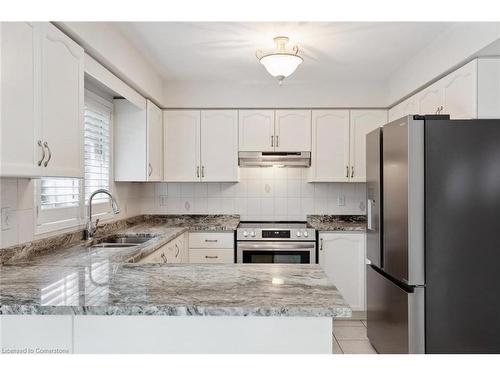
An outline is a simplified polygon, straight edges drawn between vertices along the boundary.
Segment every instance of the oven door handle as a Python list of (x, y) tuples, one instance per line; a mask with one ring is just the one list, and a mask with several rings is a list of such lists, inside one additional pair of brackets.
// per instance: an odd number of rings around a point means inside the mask
[(241, 243), (241, 242), (237, 244), (238, 249), (244, 251), (249, 250), (258, 251), (281, 250), (315, 250), (315, 242), (307, 243), (285, 242), (263, 242)]

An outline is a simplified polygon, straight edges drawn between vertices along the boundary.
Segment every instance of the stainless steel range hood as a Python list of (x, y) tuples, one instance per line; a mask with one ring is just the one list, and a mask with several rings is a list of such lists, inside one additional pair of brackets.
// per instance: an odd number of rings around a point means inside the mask
[(270, 167), (274, 166), (281, 167), (299, 167), (303, 168), (310, 167), (311, 163), (311, 152), (239, 152), (239, 156), (238, 163), (240, 167)]

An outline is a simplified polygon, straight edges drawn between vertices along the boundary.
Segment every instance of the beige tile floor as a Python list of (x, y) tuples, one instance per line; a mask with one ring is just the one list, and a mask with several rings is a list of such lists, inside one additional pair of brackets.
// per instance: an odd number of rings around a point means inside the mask
[(333, 354), (377, 354), (375, 350), (370, 343), (367, 337), (366, 324), (366, 320), (333, 320)]

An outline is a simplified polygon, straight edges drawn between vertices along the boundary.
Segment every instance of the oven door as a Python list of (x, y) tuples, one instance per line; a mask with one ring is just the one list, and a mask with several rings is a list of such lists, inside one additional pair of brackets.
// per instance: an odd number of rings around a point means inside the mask
[(278, 241), (241, 241), (237, 243), (237, 263), (277, 263), (300, 264), (312, 264), (316, 263), (316, 246), (314, 241), (306, 242)]

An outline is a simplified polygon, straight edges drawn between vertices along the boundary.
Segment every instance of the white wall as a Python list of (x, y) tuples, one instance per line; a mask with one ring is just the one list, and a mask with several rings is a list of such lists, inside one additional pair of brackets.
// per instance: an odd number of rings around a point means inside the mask
[[(0, 230), (0, 248), (3, 248), (31, 241), (37, 239), (51, 236), (56, 234), (75, 230), (79, 228), (83, 229), (84, 225), (79, 226), (60, 231), (46, 233), (38, 235), (35, 232), (35, 215), (36, 209), (35, 202), (34, 183), (34, 179), (6, 178), (0, 178), (0, 207), (9, 209), (10, 213), (10, 229)], [(120, 213), (107, 221), (138, 215), (139, 206), (135, 203), (137, 199), (133, 199), (132, 187), (132, 183), (112, 183), (111, 189), (119, 204), (121, 209)]]
[(460, 66), (467, 60), (473, 57), (485, 54), (479, 52), (500, 38), (500, 22), (484, 23), (464, 22), (453, 27), (437, 37), (430, 45), (416, 52), (415, 56), (392, 75), (387, 84), (388, 95), (386, 105), (390, 105), (420, 88), (429, 82)]
[(59, 27), (79, 44), (92, 56), (117, 76), (144, 96), (161, 105), (163, 100), (163, 78), (156, 70), (128, 40), (109, 22), (59, 22), (54, 23)]
[[(239, 183), (144, 183), (137, 186), (142, 213), (161, 214), (240, 214), (242, 220), (305, 220), (307, 214), (344, 214), (365, 215), (365, 183), (307, 183), (306, 178), (307, 170), (295, 168), (241, 168), (241, 179)], [(345, 205), (338, 206), (337, 201), (339, 195), (345, 197)]]
[(366, 82), (362, 83), (350, 82), (329, 82), (325, 76), (325, 82), (320, 84), (303, 83), (285, 80), (282, 86), (279, 86), (277, 81), (271, 80), (267, 83), (247, 82), (222, 82), (166, 81), (164, 88), (164, 103), (167, 108), (218, 107), (229, 108), (283, 107), (385, 107), (387, 103), (385, 86), (378, 82)]

